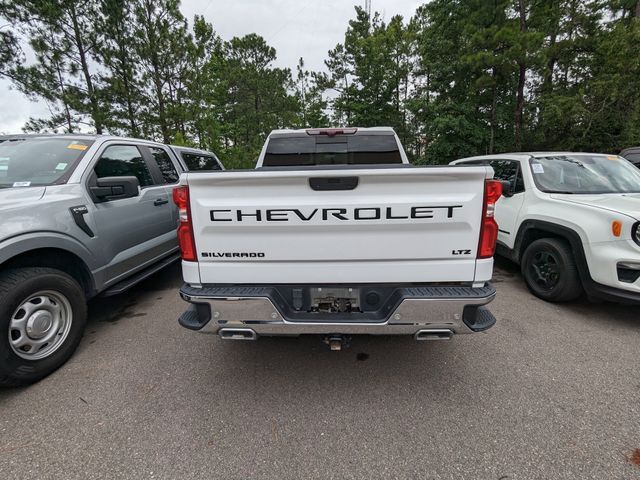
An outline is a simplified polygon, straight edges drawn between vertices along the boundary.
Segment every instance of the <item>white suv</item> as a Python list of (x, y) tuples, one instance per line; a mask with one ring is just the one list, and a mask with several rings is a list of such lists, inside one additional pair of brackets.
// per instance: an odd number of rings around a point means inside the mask
[(557, 302), (575, 300), (584, 290), (589, 297), (628, 303), (640, 303), (640, 170), (620, 156), (583, 153), (545, 152), (541, 153), (513, 153), (465, 158), (451, 163), (459, 165), (491, 165), (495, 172), (495, 178), (503, 181), (503, 196), (496, 205), (495, 217), (499, 226), (498, 253), (520, 264), (525, 282), (533, 294), (547, 301)]

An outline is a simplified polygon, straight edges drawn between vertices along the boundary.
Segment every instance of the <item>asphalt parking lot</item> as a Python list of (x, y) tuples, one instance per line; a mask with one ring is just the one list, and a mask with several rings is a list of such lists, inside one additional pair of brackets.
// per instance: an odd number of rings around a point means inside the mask
[(261, 339), (257, 342), (228, 342), (180, 328), (175, 320), (185, 305), (175, 293), (181, 282), (178, 264), (118, 298), (93, 300), (89, 327), (77, 353), (65, 367), (39, 383), (27, 388), (0, 391), (0, 479), (81, 479), (104, 478), (230, 479), (377, 478), (446, 479), (640, 479), (640, 466), (633, 465), (633, 453), (640, 445), (640, 308), (599, 304), (550, 305), (528, 294), (514, 266), (501, 261), (494, 277), (500, 295), (491, 305), (499, 323), (487, 333), (456, 337), (450, 342), (415, 342), (408, 338), (356, 337), (348, 351), (330, 353), (317, 337), (294, 339)]

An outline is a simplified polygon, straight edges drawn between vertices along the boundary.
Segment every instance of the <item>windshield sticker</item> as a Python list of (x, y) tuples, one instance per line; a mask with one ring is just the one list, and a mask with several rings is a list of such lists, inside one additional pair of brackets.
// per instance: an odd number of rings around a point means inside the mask
[(29, 187), (31, 184), (31, 182), (29, 181), (18, 181), (13, 183), (13, 187)]
[(88, 146), (83, 144), (76, 143), (72, 143), (67, 146), (68, 150), (69, 149), (84, 151), (88, 149)]
[(65, 170), (68, 164), (68, 163), (61, 162), (60, 164), (59, 162), (55, 168), (56, 172), (57, 171)]
[(616, 156), (607, 156), (607, 159), (613, 161), (619, 160), (618, 159), (618, 157)]
[(532, 167), (533, 173), (538, 174), (543, 174), (544, 172), (544, 168), (542, 164), (538, 163), (532, 163)]

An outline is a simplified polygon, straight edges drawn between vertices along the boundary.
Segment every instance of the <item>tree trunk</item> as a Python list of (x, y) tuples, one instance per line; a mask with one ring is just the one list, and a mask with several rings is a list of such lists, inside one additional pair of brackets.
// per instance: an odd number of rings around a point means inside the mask
[(127, 109), (127, 113), (129, 118), (130, 128), (130, 132), (131, 136), (135, 137), (139, 137), (139, 133), (137, 123), (136, 124), (135, 111), (131, 98), (130, 86), (126, 77), (124, 79), (124, 85), (127, 92), (126, 97)]
[(170, 133), (168, 127), (166, 117), (166, 108), (163, 90), (163, 75), (160, 66), (160, 62), (158, 48), (157, 34), (155, 30), (155, 24), (153, 16), (154, 6), (154, 2), (148, 0), (144, 2), (145, 25), (144, 28), (146, 33), (150, 55), (151, 75), (157, 101), (158, 121), (163, 143), (171, 143)]
[[(135, 110), (132, 99), (132, 95), (133, 81), (130, 77), (129, 71), (128, 69), (129, 65), (127, 53), (126, 54), (124, 41), (121, 41), (119, 48), (119, 54), (121, 65), (121, 73), (125, 94), (125, 98), (130, 132), (129, 132), (132, 137), (138, 137), (139, 133), (135, 115)], [(123, 39), (124, 35), (120, 34), (121, 40)]]
[[(570, 11), (568, 16), (569, 20), (569, 27), (567, 35), (567, 39), (566, 43), (572, 45), (574, 41), (574, 33), (576, 26), (576, 20), (577, 10), (576, 1), (572, 1), (570, 5)], [(569, 79), (569, 69), (573, 62), (566, 62), (566, 65), (563, 74), (564, 87), (567, 88), (568, 83)]]
[(70, 4), (70, 14), (74, 32), (74, 39), (78, 52), (81, 64), (81, 67), (87, 88), (87, 92), (91, 108), (91, 114), (97, 134), (102, 134), (103, 130), (101, 118), (101, 114), (88, 64), (87, 56), (87, 52), (85, 47), (80, 29), (76, 12), (73, 1)]
[(517, 92), (517, 97), (515, 115), (514, 117), (515, 123), (514, 147), (516, 151), (521, 151), (522, 147), (523, 112), (525, 100), (524, 97), (524, 88), (526, 80), (526, 65), (523, 63), (519, 63), (519, 74)]
[[(516, 107), (514, 117), (515, 128), (514, 139), (514, 147), (516, 151), (521, 151), (522, 147), (523, 114), (525, 98), (524, 97), (524, 89), (526, 81), (526, 73), (527, 69), (526, 60), (526, 54), (523, 55), (525, 56), (518, 61), (519, 73), (517, 89), (517, 94)], [(526, 15), (524, 0), (519, 0), (520, 33), (523, 37), (527, 30)]]
[(159, 70), (158, 62), (155, 55), (152, 61), (153, 75), (153, 81), (157, 98), (158, 112), (158, 117), (163, 143), (171, 143), (169, 132), (167, 125), (166, 118), (165, 106), (161, 74)]
[(163, 97), (161, 81), (158, 74), (156, 74), (154, 84), (155, 82), (156, 91), (158, 98), (159, 121), (163, 140), (164, 143), (171, 143), (169, 132), (167, 125), (164, 99)]
[(490, 116), (490, 132), (489, 147), (488, 154), (493, 154), (495, 147), (495, 135), (497, 120), (497, 78), (496, 80), (497, 71), (496, 67), (493, 67), (492, 72), (493, 81), (492, 96), (492, 100)]
[(553, 50), (555, 47), (557, 39), (557, 32), (553, 32), (550, 37), (549, 49), (551, 53), (550, 54), (547, 62), (546, 69), (543, 80), (542, 89), (543, 92), (548, 93), (553, 90), (553, 75), (555, 67), (557, 60), (557, 54)]
[(73, 133), (73, 127), (72, 120), (69, 108), (67, 101), (64, 83), (62, 75), (58, 61), (54, 60), (58, 77), (61, 93), (61, 100), (63, 104), (65, 113), (65, 119), (67, 123), (67, 127), (68, 131), (67, 133)]

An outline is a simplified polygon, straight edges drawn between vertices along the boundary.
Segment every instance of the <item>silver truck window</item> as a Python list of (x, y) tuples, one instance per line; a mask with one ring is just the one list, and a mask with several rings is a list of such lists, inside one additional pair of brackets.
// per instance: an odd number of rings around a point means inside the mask
[(192, 152), (186, 152), (184, 150), (181, 154), (184, 161), (189, 171), (210, 170), (221, 170), (220, 166), (214, 157), (198, 153)]
[(633, 153), (625, 154), (624, 158), (625, 158), (632, 163), (637, 166), (640, 166), (640, 152), (636, 153)]
[(65, 183), (75, 167), (93, 141), (77, 140), (66, 138), (36, 137), (28, 137), (14, 140), (8, 140), (0, 143), (0, 187), (4, 188), (52, 185)]
[(148, 147), (151, 153), (160, 170), (162, 176), (166, 183), (170, 184), (177, 183), (179, 179), (179, 175), (175, 168), (173, 163), (167, 152), (163, 149), (155, 147)]
[(141, 187), (150, 186), (154, 184), (151, 174), (143, 157), (137, 147), (130, 145), (115, 145), (107, 148), (101, 156), (94, 169), (98, 178), (118, 176), (133, 176), (137, 177)]
[(321, 135), (272, 137), (269, 141), (263, 163), (264, 167), (287, 166), (342, 165), (350, 164), (359, 165), (392, 164), (402, 164), (402, 158), (394, 135), (336, 135), (331, 137)]

